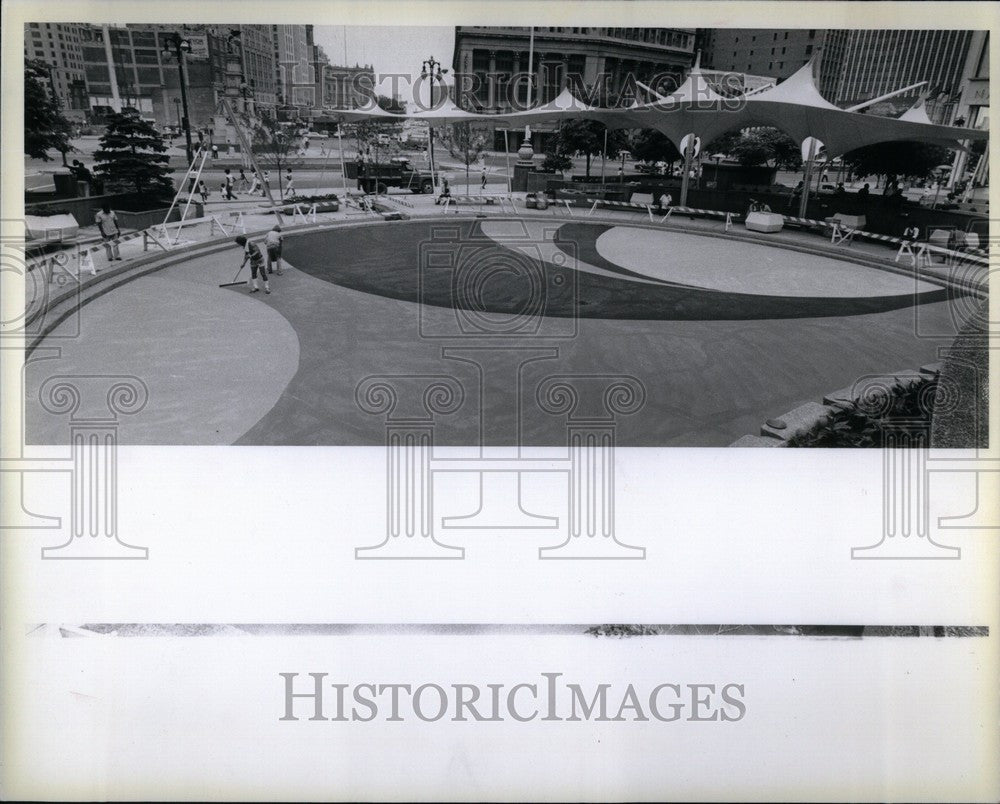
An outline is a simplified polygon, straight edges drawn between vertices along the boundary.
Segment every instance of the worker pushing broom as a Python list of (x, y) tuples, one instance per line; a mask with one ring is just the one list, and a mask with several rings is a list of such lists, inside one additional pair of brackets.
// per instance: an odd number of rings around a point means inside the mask
[(235, 238), (235, 242), (243, 248), (243, 260), (232, 282), (222, 286), (241, 284), (236, 280), (249, 260), (251, 271), (251, 278), (246, 285), (252, 285), (251, 294), (259, 291), (257, 278), (259, 273), (263, 282), (264, 289), (266, 294), (271, 294), (267, 270), (264, 264), (264, 259), (260, 247), (255, 243), (251, 241), (244, 235), (240, 235)]

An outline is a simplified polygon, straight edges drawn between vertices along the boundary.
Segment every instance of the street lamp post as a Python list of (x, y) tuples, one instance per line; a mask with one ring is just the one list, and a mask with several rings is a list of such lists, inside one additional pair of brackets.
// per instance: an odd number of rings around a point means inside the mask
[(175, 106), (176, 116), (177, 117), (178, 129), (182, 129), (182, 120), (180, 107), (181, 103), (180, 98), (174, 97), (173, 102)]
[(178, 64), (179, 80), (183, 110), (183, 117), (180, 123), (184, 129), (186, 141), (186, 156), (189, 164), (193, 163), (193, 151), (185, 83), (184, 64), (184, 53), (190, 53), (192, 49), (190, 41), (182, 38), (177, 32), (166, 36), (163, 41), (165, 42), (164, 52), (176, 55)]
[[(424, 79), (430, 78), (429, 104), (432, 108), (434, 104), (433, 96), (434, 82), (436, 80), (443, 83), (443, 76), (449, 71), (446, 69), (442, 69), (441, 64), (432, 56), (422, 63), (421, 78)], [(429, 156), (432, 179), (436, 184), (436, 176), (434, 164), (434, 148), (433, 127), (429, 122), (428, 126), (429, 142)]]

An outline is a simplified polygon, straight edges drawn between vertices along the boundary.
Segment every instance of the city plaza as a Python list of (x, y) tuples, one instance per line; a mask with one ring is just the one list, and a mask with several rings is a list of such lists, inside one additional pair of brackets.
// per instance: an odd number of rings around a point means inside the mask
[[(473, 173), (440, 148), (433, 195), (377, 186), (368, 194), (348, 182), (344, 141), (327, 135), (306, 143), (295, 168), (297, 192), (320, 198), (337, 193), (338, 208), (247, 196), (206, 202), (193, 218), (181, 192), (174, 200), (184, 219), (128, 232), (119, 245), (122, 261), (109, 262), (100, 244), (39, 256), (29, 310), (36, 327), (26, 372), (27, 438), (34, 444), (65, 439), (66, 417), (47, 409), (42, 398), (51, 369), (41, 347), (59, 346), (59, 373), (139, 377), (148, 391), (149, 403), (119, 424), (123, 444), (380, 445), (394, 410), (366, 404), (363, 388), (372, 377), (450, 377), (461, 404), (421, 413), (433, 418), (437, 445), (552, 446), (566, 443), (566, 411), (543, 404), (540, 388), (554, 376), (626, 378), (641, 401), (615, 418), (616, 443), (623, 446), (778, 446), (803, 418), (829, 412), (832, 397), (868, 376), (903, 377), (936, 372), (951, 341), (973, 321), (985, 295), (985, 256), (977, 237), (957, 246), (953, 238), (918, 242), (867, 232), (858, 216), (805, 217), (818, 149), (833, 157), (868, 143), (910, 140), (957, 143), (985, 138), (985, 132), (933, 123), (919, 103), (899, 119), (843, 111), (819, 96), (811, 61), (780, 83), (752, 92), (736, 113), (702, 80), (697, 61), (678, 90), (629, 109), (597, 109), (564, 89), (546, 102), (502, 115), (510, 135), (525, 139), (519, 154), (485, 154)], [(621, 188), (630, 200), (532, 189), (531, 129), (569, 119), (596, 119), (611, 128), (655, 127), (682, 148), (685, 166), (677, 199)], [(777, 126), (803, 147), (805, 192), (780, 209), (738, 213), (695, 207), (687, 203), (694, 151), (728, 129), (755, 125)], [(249, 295), (236, 234), (258, 240), (278, 222), (282, 227), (284, 272), (270, 277), (270, 293)], [(461, 109), (446, 97), (434, 108), (406, 113), (357, 108), (336, 111), (340, 124), (426, 122), (432, 128), (499, 117)], [(207, 176), (213, 190), (224, 166), (258, 169), (244, 158), (199, 154), (175, 180)], [(84, 221), (80, 242), (94, 241)]]

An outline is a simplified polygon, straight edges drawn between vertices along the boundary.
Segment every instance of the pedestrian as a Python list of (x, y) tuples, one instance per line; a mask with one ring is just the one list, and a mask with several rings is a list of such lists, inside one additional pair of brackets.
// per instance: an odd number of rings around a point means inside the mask
[(788, 206), (791, 207), (795, 205), (801, 197), (804, 189), (804, 181), (800, 180), (793, 190), (788, 202)]
[(487, 173), (485, 163), (482, 168), (481, 177), (481, 190), (485, 191), (487, 183)]
[(120, 261), (119, 244), (120, 230), (116, 215), (110, 208), (110, 204), (106, 202), (95, 216), (95, 220), (105, 246), (108, 261)]
[(862, 188), (858, 191), (857, 196), (861, 200), (867, 201), (870, 195), (870, 183), (865, 183)]
[(211, 153), (213, 161), (217, 159), (219, 154), (219, 150), (217, 145), (213, 143), (211, 146)]
[(903, 239), (907, 242), (912, 243), (919, 238), (919, 227), (915, 225), (910, 225), (903, 230)]
[(241, 192), (246, 192), (249, 185), (249, 181), (244, 168), (241, 167), (239, 171), (239, 184)]
[(624, 180), (624, 172), (622, 167), (620, 166), (617, 171), (617, 179), (619, 183), (623, 182)]
[(666, 209), (670, 207), (672, 203), (672, 196), (667, 193), (662, 193), (659, 199), (659, 205), (661, 211)]
[(255, 195), (260, 187), (260, 178), (259, 174), (255, 171), (253, 180), (248, 192), (251, 195)]
[(750, 198), (747, 213), (747, 215), (760, 211), (760, 206), (758, 202), (754, 198)]
[(199, 185), (199, 191), (203, 201), (203, 203), (207, 203), (210, 194), (206, 184), (204, 180), (200, 180)]
[(440, 194), (435, 201), (435, 205), (439, 205), (442, 200), (451, 198), (450, 186), (447, 178), (442, 178), (442, 189)]
[(231, 170), (227, 168), (224, 172), (224, 197), (230, 200), (236, 200), (237, 198), (234, 191), (234, 179), (231, 173)]
[(834, 193), (834, 197), (842, 197), (846, 195), (846, 190), (843, 182), (839, 182), (836, 187)]
[(196, 193), (198, 188), (197, 187), (197, 183), (195, 177), (191, 177), (189, 180), (189, 187), (188, 192), (192, 195)]
[(291, 169), (288, 168), (285, 183), (285, 192), (289, 198), (293, 197), (295, 193), (294, 188), (294, 184)]
[(283, 274), (281, 258), (282, 250), (283, 236), (279, 225), (275, 225), (265, 236), (265, 242), (267, 257), (267, 270), (269, 274), (276, 272), (279, 276)]
[(270, 172), (267, 170), (265, 170), (263, 176), (263, 184), (261, 194), (262, 196), (269, 195), (270, 191)]
[(260, 273), (266, 295), (271, 292), (262, 253), (259, 247), (245, 236), (241, 235), (235, 238), (235, 242), (243, 248), (244, 257), (239, 270), (241, 270), (249, 260), (251, 269), (251, 278), (247, 284), (253, 286), (249, 293), (255, 293), (259, 291), (257, 279), (258, 273)]

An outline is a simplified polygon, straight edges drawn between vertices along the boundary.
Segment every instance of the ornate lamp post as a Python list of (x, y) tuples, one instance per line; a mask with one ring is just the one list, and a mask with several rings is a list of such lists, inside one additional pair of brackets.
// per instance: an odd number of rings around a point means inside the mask
[(184, 129), (186, 141), (186, 154), (189, 165), (193, 160), (193, 151), (186, 93), (184, 65), (184, 53), (190, 53), (192, 49), (190, 41), (181, 37), (179, 33), (172, 33), (163, 38), (165, 45), (162, 52), (172, 55), (176, 55), (179, 73), (179, 80), (183, 110), (183, 117), (180, 123)]
[[(436, 80), (443, 84), (443, 76), (449, 71), (446, 69), (442, 69), (441, 64), (433, 56), (422, 62), (421, 79), (430, 79), (429, 105), (433, 108), (434, 101), (433, 97), (434, 81)], [(434, 162), (434, 148), (433, 127), (430, 123), (428, 126), (429, 142), (429, 154), (430, 166), (432, 177), (436, 177)]]

